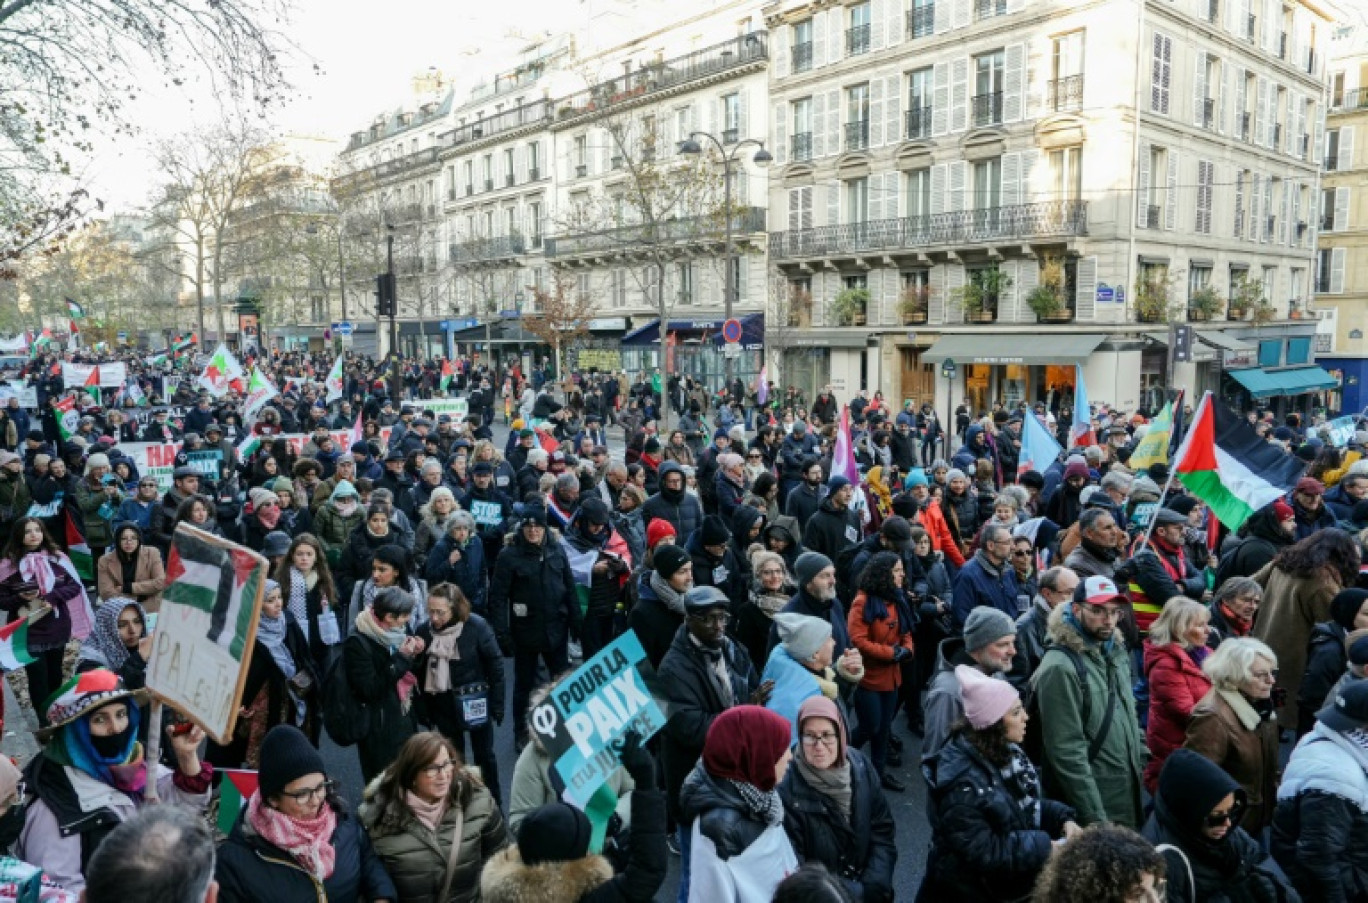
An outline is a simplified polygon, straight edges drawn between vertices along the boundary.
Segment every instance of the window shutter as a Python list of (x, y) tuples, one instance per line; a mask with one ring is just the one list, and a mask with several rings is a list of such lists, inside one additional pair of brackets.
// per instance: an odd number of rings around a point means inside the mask
[(1233, 68), (1234, 88), (1234, 110), (1232, 120), (1231, 135), (1237, 138), (1241, 137), (1241, 119), (1246, 110), (1246, 74), (1243, 68)]
[(1198, 182), (1195, 227), (1196, 232), (1202, 234), (1209, 234), (1211, 230), (1212, 205), (1212, 173), (1213, 163), (1198, 160)]
[(1025, 0), (1007, 0), (1007, 13), (1010, 14), (1021, 11), (1025, 6)]
[(1337, 171), (1348, 171), (1353, 168), (1354, 126), (1342, 126), (1339, 130), (1339, 149), (1337, 163)]
[(1025, 111), (1026, 76), (1025, 65), (1026, 53), (1024, 44), (1013, 44), (1006, 47), (1005, 60), (1003, 94), (1003, 118), (1005, 122), (1016, 122), (1023, 118)]
[(1235, 0), (1226, 0), (1223, 4), (1224, 8), (1224, 22), (1226, 30), (1233, 34), (1238, 34), (1237, 21), (1237, 16), (1239, 9), (1239, 3)]
[(1020, 153), (1008, 153), (1001, 156), (1001, 180), (1000, 203), (1002, 207), (1016, 207), (1020, 202)]
[(889, 0), (885, 20), (886, 46), (892, 48), (902, 42), (904, 36), (906, 3), (902, 0)]
[(1279, 229), (1279, 242), (1284, 245), (1289, 245), (1291, 206), (1291, 196), (1295, 188), (1295, 184), (1287, 180), (1282, 181), (1282, 199)]
[(1039, 264), (1035, 258), (1027, 258), (1017, 262), (1017, 273), (1014, 283), (1013, 290), (1015, 295), (1016, 313), (1017, 322), (1035, 322), (1037, 318), (1027, 302), (1031, 293), (1039, 286)]
[(816, 12), (812, 18), (812, 65), (815, 70), (827, 64), (826, 53), (826, 36), (828, 17), (827, 12)]
[(951, 80), (951, 113), (950, 132), (964, 131), (967, 127), (968, 113), (968, 77), (969, 61), (967, 57), (962, 57), (952, 61)]
[(1171, 39), (1156, 32), (1154, 36), (1152, 55), (1151, 111), (1168, 115), (1170, 110), (1171, 64)]
[(897, 6), (900, 0), (870, 0), (870, 19), (869, 24), (871, 53), (883, 50), (886, 44), (885, 22), (891, 13), (890, 8)]
[(944, 322), (946, 305), (945, 300), (947, 288), (946, 272), (947, 266), (943, 265), (936, 265), (930, 270), (928, 282), (930, 290), (928, 301), (928, 324), (940, 324)]
[(1323, 166), (1324, 152), (1324, 112), (1320, 106), (1312, 106), (1308, 114), (1312, 117), (1314, 125), (1314, 134), (1311, 146), (1320, 150), (1313, 152), (1322, 155), (1315, 159), (1316, 164)]
[(833, 180), (828, 183), (827, 192), (827, 225), (836, 226), (841, 224), (840, 215), (840, 194), (841, 184), (839, 180)]
[(1259, 235), (1260, 242), (1267, 243), (1274, 238), (1268, 234), (1266, 218), (1275, 215), (1273, 200), (1273, 177), (1270, 175), (1265, 177), (1263, 185), (1264, 189), (1264, 199), (1263, 204), (1265, 220), (1258, 223)]
[(777, 164), (782, 165), (787, 164), (788, 154), (788, 147), (787, 130), (790, 112), (788, 102), (779, 102), (774, 104), (773, 111), (773, 122), (771, 138), (772, 153)]
[(885, 124), (884, 139), (886, 143), (892, 145), (898, 143), (902, 136), (902, 126), (899, 103), (902, 78), (899, 74), (886, 77), (885, 98)]
[(1265, 0), (1263, 14), (1264, 36), (1265, 48), (1270, 54), (1277, 55), (1279, 48), (1279, 37), (1281, 17), (1281, 0)]
[(948, 164), (940, 163), (932, 166), (930, 176), (930, 214), (941, 214), (947, 212), (948, 206)]
[(741, 138), (745, 138), (750, 136), (749, 122), (749, 93), (746, 87), (743, 85), (738, 88), (738, 133)]
[[(950, 106), (950, 64), (943, 62), (937, 62), (934, 67), (933, 73), (934, 77), (932, 121), (932, 135), (938, 137), (946, 134), (948, 130)], [(938, 11), (943, 4), (936, 5)]]
[(873, 173), (867, 177), (867, 208), (866, 221), (873, 222), (883, 219), (884, 215), (883, 173)]
[(951, 0), (952, 4), (952, 27), (957, 28), (964, 28), (971, 24), (971, 11), (970, 0)]
[(1142, 140), (1139, 144), (1136, 199), (1137, 203), (1136, 224), (1137, 228), (1145, 228), (1148, 223), (1148, 209), (1150, 197), (1151, 173), (1151, 148), (1150, 143)]
[(952, 28), (949, 0), (941, 0), (933, 5), (934, 33), (939, 34), (946, 32)]
[(1165, 208), (1164, 212), (1165, 220), (1164, 228), (1169, 231), (1175, 230), (1177, 226), (1177, 218), (1179, 202), (1178, 186), (1179, 166), (1178, 154), (1175, 149), (1170, 149), (1168, 153), (1167, 191), (1165, 197)]
[(1194, 69), (1193, 92), (1194, 103), (1193, 110), (1193, 121), (1196, 126), (1201, 127), (1205, 125), (1204, 116), (1205, 101), (1207, 94), (1207, 54), (1202, 51), (1197, 51), (1194, 56)]
[(811, 127), (812, 154), (814, 159), (818, 159), (826, 154), (825, 114), (826, 94), (818, 91), (811, 99)]
[(1079, 257), (1076, 266), (1076, 287), (1075, 310), (1076, 319), (1082, 321), (1094, 321), (1096, 317), (1097, 256)]
[(1344, 293), (1345, 271), (1347, 248), (1333, 248), (1331, 254), (1330, 292), (1337, 294)]
[(792, 31), (792, 25), (783, 25), (771, 31), (771, 51), (775, 76), (779, 78), (787, 77), (790, 73), (790, 46)]
[[(884, 82), (882, 78), (874, 78), (869, 83), (869, 95), (870, 99), (868, 131), (869, 145), (872, 148), (881, 146), (884, 142), (884, 123), (885, 115)], [(896, 133), (889, 136), (891, 140), (896, 140)]]
[(1346, 231), (1349, 227), (1350, 187), (1336, 187), (1334, 198), (1334, 216), (1333, 227), (1336, 232)]
[(829, 64), (836, 64), (844, 58), (843, 47), (847, 19), (845, 6), (828, 10), (827, 47), (827, 60)]
[(801, 229), (802, 205), (802, 194), (805, 189), (800, 187), (788, 189), (788, 231), (796, 231)]
[(961, 212), (967, 209), (965, 196), (968, 171), (968, 164), (963, 161), (956, 161), (949, 164), (948, 196), (946, 210), (952, 213)]
[(1024, 205), (1033, 203), (1035, 196), (1031, 182), (1033, 169), (1040, 155), (1039, 151), (1033, 149), (1020, 152), (1020, 180), (1019, 203)]
[(836, 155), (840, 153), (842, 148), (842, 141), (840, 120), (841, 112), (841, 100), (839, 90), (829, 90), (827, 94), (826, 110), (827, 152), (831, 155)]
[(1268, 83), (1264, 77), (1258, 77), (1256, 83), (1256, 92), (1251, 133), (1249, 142), (1259, 146), (1265, 144), (1264, 126), (1267, 113), (1266, 107)]
[(886, 219), (894, 219), (901, 216), (900, 205), (901, 186), (903, 177), (901, 172), (895, 171), (885, 174), (884, 184), (885, 210), (884, 215)]
[(1263, 193), (1262, 188), (1262, 177), (1260, 173), (1252, 172), (1249, 179), (1250, 191), (1250, 215), (1249, 224), (1245, 237), (1250, 241), (1258, 241), (1260, 233), (1260, 217)]
[(961, 299), (957, 297), (958, 291), (964, 286), (966, 274), (964, 264), (946, 264), (946, 278), (944, 310), (944, 323), (964, 323), (964, 311)]
[(997, 323), (1009, 323), (1018, 322), (1018, 306), (1017, 301), (1019, 289), (1019, 269), (1022, 268), (1016, 260), (1000, 261), (997, 268), (1007, 277), (1009, 284), (999, 291), (997, 311)]

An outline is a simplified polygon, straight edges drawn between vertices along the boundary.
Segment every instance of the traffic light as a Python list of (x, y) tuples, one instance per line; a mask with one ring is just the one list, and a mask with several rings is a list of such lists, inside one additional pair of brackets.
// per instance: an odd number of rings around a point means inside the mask
[(396, 285), (395, 276), (391, 273), (384, 273), (376, 277), (377, 316), (396, 316)]

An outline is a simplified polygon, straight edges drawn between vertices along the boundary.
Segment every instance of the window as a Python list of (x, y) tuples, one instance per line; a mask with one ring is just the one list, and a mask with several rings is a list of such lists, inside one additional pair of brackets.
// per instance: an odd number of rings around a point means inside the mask
[(1189, 299), (1196, 292), (1209, 286), (1211, 281), (1212, 267), (1194, 264), (1189, 268), (1188, 281), (1188, 291)]
[(1316, 283), (1315, 288), (1316, 293), (1329, 293), (1333, 259), (1333, 249), (1323, 248), (1318, 250)]
[(1001, 201), (1001, 157), (973, 163), (973, 193), (974, 209), (978, 214), (975, 219), (978, 224), (991, 227), (996, 225)]
[(1236, 173), (1235, 181), (1234, 216), (1233, 237), (1242, 238), (1244, 234), (1245, 198), (1245, 187), (1248, 182), (1248, 170), (1241, 170)]
[(1147, 211), (1145, 224), (1149, 228), (1159, 228), (1164, 194), (1162, 186), (1166, 186), (1166, 175), (1168, 168), (1168, 151), (1161, 147), (1150, 147), (1150, 177), (1146, 190), (1146, 201)]
[(1341, 135), (1340, 129), (1336, 128), (1327, 130), (1325, 134), (1325, 147), (1324, 168), (1328, 171), (1335, 171), (1339, 169), (1338, 163), (1340, 149)]
[(529, 180), (536, 180), (540, 178), (540, 142), (533, 142), (527, 145), (528, 173)]
[(654, 160), (659, 134), (655, 114), (646, 114), (642, 116), (641, 127), (641, 162), (649, 162)]
[(849, 87), (846, 92), (847, 116), (845, 150), (850, 151), (865, 150), (869, 143), (869, 87), (867, 83)]
[(539, 249), (542, 245), (542, 205), (538, 202), (534, 202), (528, 205), (528, 224), (531, 234), (531, 244), (534, 249)]
[(978, 127), (1002, 123), (1002, 106), (1005, 54), (1002, 49), (975, 57), (975, 95), (973, 99), (973, 124)]
[[(913, 0), (912, 7), (908, 14), (909, 18), (907, 31), (910, 38), (917, 38), (929, 36), (934, 33), (934, 27), (935, 5), (934, 0)], [(943, 0), (944, 3), (950, 0)]]
[(515, 236), (519, 234), (517, 222), (517, 212), (515, 207), (507, 207), (504, 212), (504, 234), (508, 236)]
[(1282, 362), (1283, 339), (1274, 339), (1272, 340), (1260, 340), (1258, 348), (1258, 363), (1260, 367), (1278, 367)]
[(1052, 79), (1048, 87), (1048, 109), (1052, 111), (1080, 110), (1082, 106), (1083, 78), (1083, 32), (1077, 31), (1054, 38), (1052, 44)]
[(812, 159), (812, 133), (813, 129), (812, 112), (812, 98), (803, 98), (792, 102), (792, 158), (796, 163)]
[(863, 2), (851, 7), (850, 11), (846, 45), (848, 57), (868, 53), (870, 45), (871, 3)]
[(1336, 220), (1336, 208), (1337, 188), (1322, 188), (1321, 207), (1321, 231), (1328, 232), (1336, 231), (1339, 225)]
[(932, 106), (934, 94), (933, 67), (927, 67), (911, 72), (908, 77), (908, 98), (906, 130), (906, 139), (928, 138), (931, 133)]
[(694, 131), (692, 119), (691, 107), (682, 107), (675, 110), (675, 127), (674, 134), (677, 142), (683, 142)]
[(930, 217), (931, 213), (931, 173), (929, 167), (908, 172), (906, 193), (907, 203), (906, 217), (913, 219)]
[(678, 302), (686, 305), (694, 303), (694, 283), (692, 262), (684, 261), (676, 264), (676, 279), (678, 286)]
[(1248, 271), (1246, 267), (1231, 264), (1229, 270), (1227, 292), (1227, 298), (1235, 298), (1240, 295), (1247, 280), (1248, 276)]
[[(1077, 201), (1081, 199), (1081, 147), (1070, 147), (1052, 151), (1049, 156), (1054, 199), (1062, 201)], [(1023, 196), (1022, 203), (1029, 203), (1031, 198)]]
[(1198, 161), (1198, 181), (1196, 203), (1196, 211), (1195, 232), (1202, 234), (1212, 234), (1212, 211), (1214, 187), (1214, 164), (1208, 161)]
[(463, 171), (465, 182), (465, 194), (468, 196), (472, 194), (474, 190), (474, 165), (472, 160), (468, 160), (464, 162)]
[(1172, 57), (1172, 39), (1156, 32), (1153, 42), (1151, 82), (1151, 111), (1168, 115), (1170, 107), (1170, 97)]
[(796, 73), (808, 71), (812, 68), (813, 50), (813, 23), (811, 19), (806, 19), (793, 25), (792, 69)]
[(846, 192), (846, 223), (862, 224), (868, 221), (868, 180), (865, 176), (860, 178), (846, 180), (845, 184)]
[(975, 0), (974, 11), (976, 20), (980, 20), (1005, 15), (1007, 10), (1006, 0)]
[(485, 154), (482, 158), (482, 169), (481, 169), (486, 191), (492, 190), (493, 186), (494, 171), (493, 154)]
[(614, 269), (611, 274), (611, 282), (612, 304), (614, 308), (622, 308), (626, 306), (627, 302), (627, 280), (625, 271), (621, 269)]
[(733, 92), (722, 97), (723, 142), (728, 143), (734, 143), (740, 139), (740, 93)]
[(516, 175), (514, 163), (514, 151), (511, 147), (503, 151), (503, 163), (505, 182), (505, 186), (511, 186), (515, 184), (516, 179)]
[(843, 287), (847, 289), (867, 289), (867, 276), (863, 274), (854, 274), (852, 275), (847, 275), (842, 278)]
[(1346, 73), (1343, 71), (1335, 72), (1332, 78), (1331, 107), (1336, 108), (1343, 106), (1344, 100), (1346, 77)]
[(575, 169), (575, 177), (585, 177), (588, 173), (588, 159), (587, 136), (581, 135), (575, 137), (573, 141), (573, 158)]
[(1263, 297), (1270, 302), (1273, 300), (1277, 268), (1274, 266), (1266, 266), (1262, 268), (1262, 283)]

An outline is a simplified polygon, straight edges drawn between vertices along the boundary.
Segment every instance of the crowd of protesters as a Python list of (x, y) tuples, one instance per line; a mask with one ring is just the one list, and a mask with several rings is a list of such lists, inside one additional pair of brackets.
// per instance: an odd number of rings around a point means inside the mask
[[(1066, 403), (962, 412), (947, 431), (927, 404), (892, 411), (878, 391), (847, 398), (735, 383), (712, 393), (688, 378), (488, 369), (470, 361), (380, 364), (349, 357), (340, 398), (327, 398), (325, 357), (269, 354), (254, 361), (283, 391), (249, 418), (240, 395), (196, 392), (194, 374), (130, 363), (139, 390), (102, 407), (82, 390), (75, 433), (60, 425), (60, 362), (37, 358), (24, 374), (40, 405), (0, 410), (0, 605), (11, 618), (49, 607), (28, 629), (27, 687), (45, 747), (10, 784), (16, 788), (0, 842), (93, 903), (178, 888), (173, 900), (654, 900), (676, 855), (679, 901), (910, 900), (893, 876), (900, 856), (925, 862), (919, 901), (1368, 900), (1368, 857), (1353, 840), (1368, 818), (1368, 579), (1359, 576), (1368, 534), (1368, 432), (1337, 449), (1317, 427), (1255, 411), (1249, 429), (1307, 466), (1295, 489), (1229, 530), (1161, 464), (1129, 466), (1148, 423), (1107, 409), (1087, 412), (1095, 439), (1034, 470), (1018, 468), (1025, 417), (1068, 436)], [(169, 734), (162, 762), (146, 763), (143, 688), (173, 533), (183, 521), (251, 548), (271, 563), (235, 737), (208, 743), (197, 729)], [(631, 629), (658, 677), (669, 721), (654, 739), (628, 734), (608, 786), (617, 809), (605, 832), (571, 804), (528, 714), (565, 674)], [(140, 813), (149, 778), (179, 806), (208, 806), (214, 768), (257, 770), (260, 786), (219, 848), (175, 805)], [(345, 698), (366, 790), (358, 810), (344, 803), (317, 750), (332, 698)], [(930, 848), (899, 839), (890, 804), (912, 777), (925, 783)], [(165, 490), (119, 447), (144, 440), (182, 443)], [(519, 751), (505, 800), (493, 732), (508, 720)], [(842, 410), (848, 411), (856, 475), (836, 457)], [(465, 397), (468, 416), (432, 415), (428, 401)], [(594, 564), (582, 593), (570, 563), (591, 552)], [(198, 450), (219, 452), (214, 473), (190, 464)], [(86, 579), (73, 562), (79, 541), (94, 564)]]

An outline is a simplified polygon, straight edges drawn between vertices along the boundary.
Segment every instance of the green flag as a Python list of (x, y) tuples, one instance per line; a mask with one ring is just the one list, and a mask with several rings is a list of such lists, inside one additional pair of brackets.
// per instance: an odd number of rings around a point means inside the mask
[(1173, 425), (1173, 404), (1171, 400), (1150, 423), (1144, 436), (1139, 442), (1130, 456), (1128, 466), (1135, 471), (1143, 470), (1156, 463), (1167, 464), (1169, 460), (1169, 448)]

